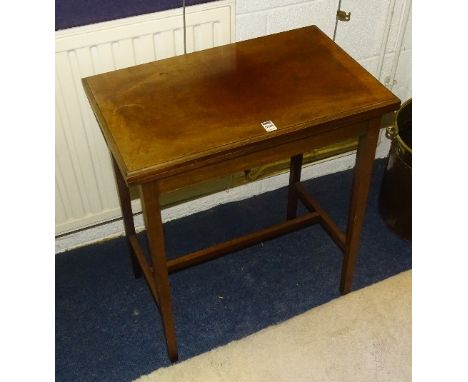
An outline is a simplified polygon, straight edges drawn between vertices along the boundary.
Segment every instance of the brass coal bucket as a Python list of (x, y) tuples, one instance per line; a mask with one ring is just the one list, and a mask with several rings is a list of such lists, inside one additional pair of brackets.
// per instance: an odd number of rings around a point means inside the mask
[(388, 227), (395, 233), (402, 238), (410, 241), (412, 237), (412, 99), (410, 99), (403, 103), (396, 116), (396, 121), (394, 126), (387, 128), (386, 135), (392, 142), (381, 186), (379, 201), (379, 210), (382, 217)]

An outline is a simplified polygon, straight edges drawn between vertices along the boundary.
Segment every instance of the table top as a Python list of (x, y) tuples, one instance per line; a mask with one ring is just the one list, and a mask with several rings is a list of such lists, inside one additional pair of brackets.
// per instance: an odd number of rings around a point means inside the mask
[[(209, 158), (233, 155), (243, 147), (270, 142), (308, 130), (312, 134), (334, 121), (361, 120), (378, 117), (383, 113), (398, 109), (401, 101), (315, 26), (311, 26), (179, 56), (94, 76), (83, 79), (84, 88), (108, 145), (128, 183), (136, 183), (140, 180), (161, 177), (175, 168), (190, 168)], [(277, 129), (268, 133), (261, 124), (266, 121), (272, 121)]]

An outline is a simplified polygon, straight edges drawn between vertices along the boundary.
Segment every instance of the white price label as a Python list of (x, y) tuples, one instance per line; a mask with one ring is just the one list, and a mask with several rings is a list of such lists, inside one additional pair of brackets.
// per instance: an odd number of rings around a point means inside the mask
[(275, 124), (270, 120), (271, 121), (266, 121), (261, 123), (262, 126), (267, 132), (271, 132), (277, 130), (277, 128)]

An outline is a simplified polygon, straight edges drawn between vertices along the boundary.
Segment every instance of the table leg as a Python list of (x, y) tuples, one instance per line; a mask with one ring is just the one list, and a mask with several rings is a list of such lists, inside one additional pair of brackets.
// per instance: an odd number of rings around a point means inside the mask
[(159, 192), (156, 182), (140, 185), (140, 194), (151, 258), (153, 275), (158, 302), (163, 324), (168, 352), (170, 360), (174, 363), (178, 358), (178, 354), (172, 308), (171, 297), (165, 249), (163, 226), (161, 218), (161, 211), (159, 201)]
[(345, 251), (342, 268), (340, 290), (342, 294), (346, 294), (350, 292), (352, 287), (352, 279), (359, 243), (360, 235), (366, 209), (368, 193), (369, 190), (377, 143), (379, 133), (380, 119), (376, 119), (369, 122), (367, 133), (359, 138), (353, 179), (351, 200), (349, 209), (348, 222)]
[(114, 171), (117, 187), (121, 210), (123, 217), (124, 226), (125, 232), (127, 239), (133, 271), (135, 278), (140, 278), (142, 275), (142, 271), (135, 254), (133, 249), (128, 240), (129, 236), (136, 234), (135, 231), (133, 216), (131, 204), (131, 200), (128, 187), (127, 186), (116, 163), (114, 158), (112, 158), (113, 165)]
[(297, 154), (299, 155), (292, 156), (290, 160), (290, 172), (288, 192), (287, 218), (287, 221), (296, 217), (297, 213), (298, 198), (294, 186), (294, 184), (300, 181), (303, 157), (303, 154)]

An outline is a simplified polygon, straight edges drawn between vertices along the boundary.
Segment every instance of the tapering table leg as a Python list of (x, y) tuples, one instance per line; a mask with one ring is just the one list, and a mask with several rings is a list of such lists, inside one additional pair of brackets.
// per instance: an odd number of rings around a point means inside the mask
[(135, 230), (129, 190), (114, 158), (112, 158), (113, 166), (117, 187), (121, 210), (123, 217), (124, 226), (125, 232), (127, 239), (133, 271), (135, 278), (140, 278), (142, 275), (142, 271), (135, 254), (133, 249), (128, 240), (128, 236), (135, 235)]
[(369, 121), (367, 133), (359, 138), (353, 179), (351, 200), (349, 209), (348, 222), (345, 251), (342, 267), (340, 290), (342, 294), (350, 293), (352, 286), (352, 280), (359, 243), (361, 231), (365, 213), (375, 155), (379, 132), (380, 122), (380, 118)]
[(151, 258), (153, 275), (160, 309), (169, 357), (172, 362), (178, 361), (178, 354), (174, 322), (172, 308), (171, 295), (166, 258), (163, 226), (161, 218), (161, 211), (159, 201), (159, 193), (156, 181), (140, 185), (140, 194)]
[(303, 158), (303, 154), (297, 154), (299, 155), (292, 156), (290, 160), (290, 172), (288, 192), (287, 218), (289, 220), (295, 218), (297, 214), (298, 198), (295, 191), (294, 184), (300, 181)]

